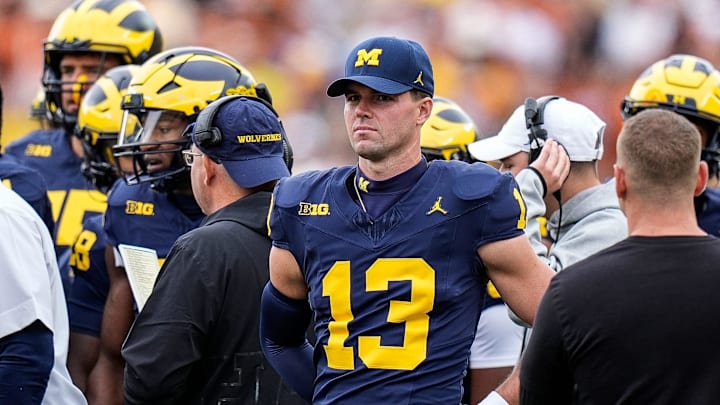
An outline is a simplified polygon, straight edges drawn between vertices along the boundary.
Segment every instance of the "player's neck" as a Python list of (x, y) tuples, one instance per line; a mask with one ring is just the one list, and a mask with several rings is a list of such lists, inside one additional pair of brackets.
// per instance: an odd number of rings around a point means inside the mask
[(359, 157), (358, 166), (364, 175), (368, 178), (375, 181), (381, 181), (389, 179), (407, 171), (414, 167), (422, 160), (422, 156), (418, 151), (417, 155), (407, 155), (385, 159), (381, 161), (372, 161)]
[(678, 204), (666, 204), (662, 206), (656, 206), (650, 207), (646, 204), (629, 204), (625, 203), (623, 208), (628, 220), (628, 232), (630, 236), (699, 236), (707, 234), (698, 226), (692, 204), (682, 204), (687, 206), (679, 207)]

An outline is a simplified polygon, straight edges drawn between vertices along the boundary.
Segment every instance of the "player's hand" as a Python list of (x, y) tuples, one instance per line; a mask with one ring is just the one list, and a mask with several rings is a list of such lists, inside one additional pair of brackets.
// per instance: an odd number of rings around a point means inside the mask
[(570, 170), (570, 160), (568, 155), (564, 148), (556, 141), (552, 139), (548, 139), (544, 144), (541, 152), (539, 156), (530, 166), (534, 168), (543, 178), (547, 188), (546, 192), (549, 195), (560, 189), (567, 178)]

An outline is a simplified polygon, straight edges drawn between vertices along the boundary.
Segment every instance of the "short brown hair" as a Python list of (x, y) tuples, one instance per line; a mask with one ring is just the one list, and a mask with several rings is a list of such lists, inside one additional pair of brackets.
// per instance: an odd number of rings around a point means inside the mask
[(628, 188), (651, 199), (662, 201), (681, 196), (686, 197), (688, 192), (692, 193), (695, 188), (701, 151), (701, 136), (696, 127), (686, 118), (676, 113), (661, 109), (646, 109), (625, 121), (617, 141), (617, 154), (618, 164), (625, 170)]

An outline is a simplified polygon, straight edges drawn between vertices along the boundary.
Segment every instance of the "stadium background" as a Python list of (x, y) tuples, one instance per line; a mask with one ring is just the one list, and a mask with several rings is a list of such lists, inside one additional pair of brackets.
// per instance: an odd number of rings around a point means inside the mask
[[(209, 46), (238, 58), (259, 80), (268, 84), (295, 150), (295, 172), (354, 163), (342, 122), (343, 99), (330, 99), (324, 94), (327, 84), (342, 73), (346, 52), (368, 36), (392, 35), (414, 39), (423, 44), (432, 58), (435, 69), (436, 94), (454, 99), (468, 111), (484, 136), (494, 135), (516, 106), (527, 96), (558, 94), (589, 106), (608, 123), (605, 142), (606, 154), (600, 166), (602, 177), (611, 176), (616, 135), (622, 122), (619, 107), (622, 99), (644, 67), (673, 53), (689, 53), (705, 58), (720, 67), (720, 2), (714, 0), (460, 0), (144, 0), (145, 5), (156, 18), (165, 37), (166, 48), (189, 45)], [(72, 2), (68, 0), (0, 0), (0, 76), (5, 98), (5, 110), (2, 145), (38, 126), (29, 117), (31, 101), (39, 90), (42, 71), (42, 43), (58, 13)]]

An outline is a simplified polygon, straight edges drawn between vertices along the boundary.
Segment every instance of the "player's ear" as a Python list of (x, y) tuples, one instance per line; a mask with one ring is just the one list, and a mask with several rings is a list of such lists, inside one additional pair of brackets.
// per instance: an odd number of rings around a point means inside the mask
[(199, 163), (201, 163), (203, 167), (203, 172), (202, 176), (201, 181), (203, 181), (205, 185), (209, 185), (211, 180), (217, 175), (217, 170), (224, 170), (221, 165), (217, 163), (206, 154), (203, 153), (203, 157)]
[(627, 192), (627, 187), (624, 169), (617, 164), (613, 164), (613, 175), (615, 179), (615, 186), (616, 194), (619, 200), (624, 200)]
[(707, 186), (708, 181), (709, 177), (709, 168), (707, 162), (703, 161), (700, 161), (698, 171), (695, 189), (694, 192), (694, 196), (698, 196), (704, 192)]
[(433, 101), (431, 97), (428, 96), (421, 99), (419, 105), (418, 124), (422, 124), (426, 122), (430, 117), (432, 111), (433, 105)]

